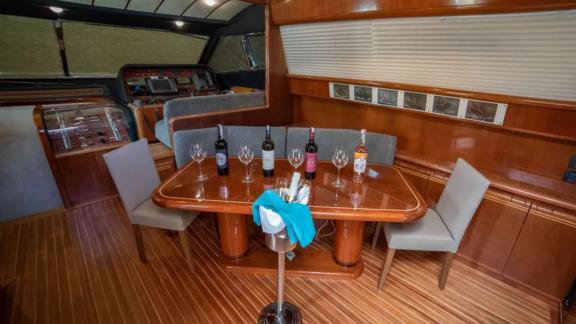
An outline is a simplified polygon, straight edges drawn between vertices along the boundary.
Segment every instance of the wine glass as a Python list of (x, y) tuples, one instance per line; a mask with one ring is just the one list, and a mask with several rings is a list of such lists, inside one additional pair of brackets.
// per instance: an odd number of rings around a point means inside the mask
[(336, 149), (332, 158), (332, 162), (337, 169), (337, 178), (332, 184), (334, 187), (339, 188), (344, 187), (344, 182), (340, 177), (340, 171), (348, 162), (348, 157), (344, 149), (340, 148), (336, 148)]
[(293, 166), (295, 171), (296, 171), (299, 166), (303, 163), (304, 159), (304, 152), (302, 148), (292, 148), (289, 152), (288, 157), (289, 163)]
[(254, 151), (247, 145), (242, 145), (238, 153), (238, 157), (241, 162), (245, 165), (245, 176), (242, 180), (243, 183), (250, 183), (254, 181), (254, 180), (249, 171), (248, 165), (251, 163), (254, 157)]
[(288, 185), (288, 181), (286, 177), (279, 177), (275, 179), (277, 180), (276, 181), (275, 185), (274, 190), (284, 201), (285, 199), (285, 195)]
[(202, 144), (200, 143), (195, 143), (190, 146), (190, 155), (193, 161), (198, 163), (199, 167), (199, 172), (197, 178), (196, 176), (196, 181), (204, 181), (208, 179), (208, 176), (202, 172), (202, 166), (201, 164), (205, 158), (207, 153), (204, 149)]

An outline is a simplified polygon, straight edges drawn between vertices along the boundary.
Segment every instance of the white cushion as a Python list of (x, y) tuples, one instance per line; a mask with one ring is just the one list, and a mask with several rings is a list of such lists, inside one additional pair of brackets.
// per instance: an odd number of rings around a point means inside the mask
[(132, 213), (131, 222), (135, 224), (160, 228), (169, 230), (180, 231), (184, 231), (193, 220), (197, 217), (198, 213), (196, 212), (191, 212), (162, 208), (158, 206), (149, 198), (137, 207)]
[(437, 251), (443, 251), (456, 252), (458, 245), (443, 222), (441, 217), (432, 209), (428, 209), (426, 215), (417, 221), (410, 223), (387, 223), (384, 229), (389, 248), (408, 250)]

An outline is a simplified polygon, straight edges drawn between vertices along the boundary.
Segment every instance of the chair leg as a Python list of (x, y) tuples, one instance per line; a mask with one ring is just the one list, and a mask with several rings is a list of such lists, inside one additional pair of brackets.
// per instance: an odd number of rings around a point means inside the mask
[(132, 224), (132, 227), (138, 251), (139, 257), (141, 262), (147, 262), (147, 259), (141, 230), (141, 226), (136, 224)]
[(376, 229), (375, 229), (372, 243), (371, 250), (372, 251), (374, 250), (377, 244), (380, 234), (382, 231), (383, 227), (383, 223), (379, 222), (377, 222), (376, 225)]
[(190, 248), (190, 246), (186, 230), (182, 231), (178, 231), (179, 234), (182, 247), (186, 260), (191, 270), (193, 267), (193, 263), (192, 256)]
[(378, 290), (382, 290), (384, 283), (385, 282), (391, 266), (396, 250), (392, 248), (388, 248), (387, 253), (386, 255), (383, 269), (379, 279), (378, 286)]
[(448, 252), (445, 254), (443, 267), (439, 278), (439, 288), (442, 290), (446, 289), (445, 288), (448, 276), (454, 256), (456, 254)]

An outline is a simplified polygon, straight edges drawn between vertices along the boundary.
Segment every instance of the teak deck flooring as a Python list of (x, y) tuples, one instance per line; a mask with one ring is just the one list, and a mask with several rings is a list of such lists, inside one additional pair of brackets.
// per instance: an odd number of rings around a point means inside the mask
[[(178, 236), (154, 229), (145, 229), (144, 236), (149, 260), (147, 264), (139, 262), (130, 226), (119, 199), (114, 198), (79, 207), (47, 217), (16, 223), (0, 224), (0, 284), (6, 284), (0, 315), (0, 323), (255, 323), (260, 310), (275, 299), (276, 276), (227, 273), (217, 263), (219, 251), (218, 240), (206, 217), (198, 218), (188, 230), (196, 266), (193, 273), (188, 269), (181, 251)], [(355, 281), (313, 280), (288, 278), (286, 284), (286, 299), (300, 307), (305, 323), (414, 323), (429, 322), (452, 323), (465, 322), (502, 323), (546, 323), (550, 321), (551, 308), (549, 304), (495, 279), (456, 260), (453, 265), (446, 290), (441, 292), (436, 286), (441, 264), (436, 255), (407, 252), (398, 252), (383, 292), (375, 290), (384, 255), (383, 248), (371, 254), (366, 240), (362, 254), (366, 271)], [(330, 249), (330, 242), (312, 244), (312, 249)]]

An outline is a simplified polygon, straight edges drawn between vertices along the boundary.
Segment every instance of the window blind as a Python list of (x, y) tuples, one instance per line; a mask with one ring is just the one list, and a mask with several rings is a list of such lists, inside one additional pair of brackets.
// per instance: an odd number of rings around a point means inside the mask
[(281, 26), (281, 31), (289, 72), (295, 74), (392, 82), (539, 98), (576, 101), (576, 13), (571, 11), (522, 14), (388, 19), (331, 22)]

